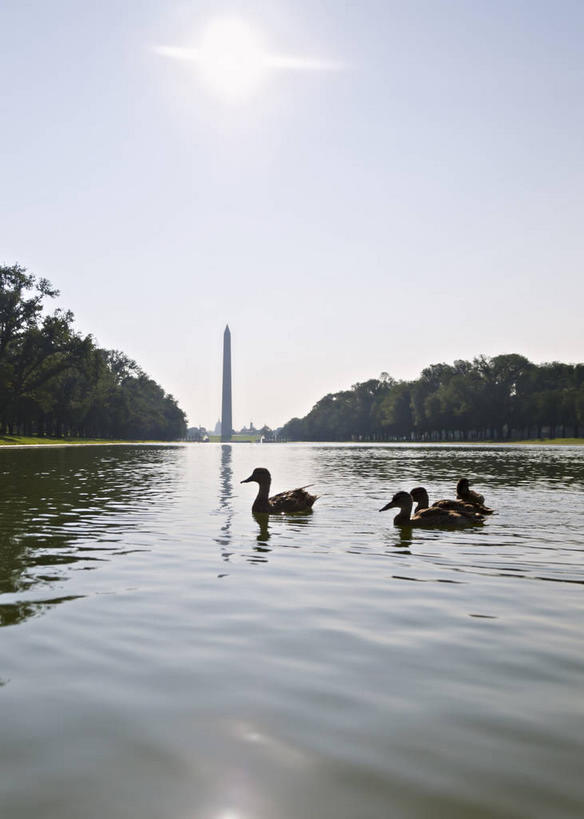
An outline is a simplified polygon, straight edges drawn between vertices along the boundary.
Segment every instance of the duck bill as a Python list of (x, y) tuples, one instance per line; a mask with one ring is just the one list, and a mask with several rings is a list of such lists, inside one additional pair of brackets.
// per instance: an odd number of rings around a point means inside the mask
[(390, 501), (390, 502), (380, 509), (379, 508), (379, 512), (382, 512), (395, 507), (395, 505), (394, 503)]
[(254, 479), (252, 478), (254, 477), (250, 476), (248, 478), (241, 481), (240, 483), (245, 483), (250, 482)]

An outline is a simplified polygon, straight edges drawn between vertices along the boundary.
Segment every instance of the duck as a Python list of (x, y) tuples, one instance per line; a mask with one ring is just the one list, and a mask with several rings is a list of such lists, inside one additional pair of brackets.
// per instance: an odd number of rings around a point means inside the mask
[(474, 519), (455, 511), (434, 506), (420, 510), (411, 516), (413, 500), (410, 494), (404, 491), (400, 491), (394, 495), (390, 502), (378, 511), (382, 512), (391, 508), (399, 508), (400, 512), (394, 519), (394, 525), (399, 526), (428, 527), (438, 527), (442, 526), (457, 527), (469, 525), (482, 522), (482, 518)]
[(269, 493), (271, 482), (271, 475), (268, 469), (261, 467), (256, 467), (248, 478), (244, 479), (240, 483), (255, 482), (259, 485), (258, 494), (252, 506), (252, 514), (276, 514), (309, 511), (318, 497), (307, 492), (306, 486), (277, 494), (269, 498)]
[(482, 515), (492, 514), (494, 510), (484, 505), (484, 496), (470, 489), (470, 483), (467, 478), (463, 478), (458, 481), (456, 489), (457, 493), (457, 499), (472, 504)]
[[(469, 503), (460, 500), (443, 499), (434, 502), (431, 506), (454, 511), (471, 518), (475, 520), (482, 520), (484, 516), (476, 507)], [(410, 491), (411, 498), (417, 503), (414, 514), (430, 507), (429, 499), (427, 491), (424, 487), (419, 486)]]

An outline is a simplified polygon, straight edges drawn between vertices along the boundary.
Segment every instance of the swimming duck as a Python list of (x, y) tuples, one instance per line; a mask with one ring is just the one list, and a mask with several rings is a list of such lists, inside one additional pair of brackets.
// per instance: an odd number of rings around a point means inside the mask
[[(483, 513), (479, 512), (477, 508), (470, 503), (459, 500), (444, 499), (444, 500), (435, 501), (431, 506), (454, 511), (478, 521), (483, 520)], [(414, 514), (430, 507), (428, 493), (424, 487), (417, 487), (411, 490), (410, 494), (413, 500), (417, 505), (414, 511)]]
[(458, 499), (471, 504), (483, 515), (492, 514), (494, 510), (484, 505), (484, 497), (470, 489), (470, 481), (466, 478), (461, 478), (457, 484), (457, 499)]
[(257, 514), (275, 514), (308, 511), (319, 497), (306, 492), (306, 487), (285, 491), (269, 498), (271, 479), (270, 472), (265, 468), (255, 468), (252, 474), (240, 483), (255, 482), (259, 484), (258, 494), (252, 506), (252, 513)]
[(423, 509), (411, 516), (413, 501), (409, 493), (401, 491), (394, 495), (391, 501), (379, 510), (381, 512), (391, 508), (399, 508), (400, 512), (394, 519), (394, 525), (401, 526), (432, 527), (446, 526), (455, 527), (470, 525), (481, 522), (481, 519), (474, 519), (451, 510), (438, 507), (432, 507)]

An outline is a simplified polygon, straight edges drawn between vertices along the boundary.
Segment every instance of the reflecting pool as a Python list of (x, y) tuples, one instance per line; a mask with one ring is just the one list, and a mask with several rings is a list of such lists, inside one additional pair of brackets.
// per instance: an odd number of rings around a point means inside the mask
[[(395, 817), (581, 817), (584, 813), (584, 449), (539, 447), (193, 444), (0, 449), (0, 816), (15, 819), (360, 819)], [(468, 476), (497, 512), (481, 526), (459, 531), (399, 530), (392, 526), (392, 512), (377, 513), (396, 491), (424, 484), (433, 498), (452, 497), (460, 476)], [(311, 515), (256, 519), (250, 514), (256, 484), (239, 484), (257, 465), (271, 469), (273, 493), (309, 483), (320, 496)]]

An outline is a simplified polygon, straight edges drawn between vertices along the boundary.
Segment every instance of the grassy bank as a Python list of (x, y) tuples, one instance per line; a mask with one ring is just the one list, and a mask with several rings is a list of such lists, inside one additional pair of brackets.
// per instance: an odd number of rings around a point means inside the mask
[(109, 444), (148, 443), (169, 443), (158, 441), (135, 441), (104, 439), (63, 438), (17, 436), (15, 435), (4, 435), (0, 437), (0, 446), (35, 446), (50, 445), (73, 446), (86, 445)]
[[(248, 434), (249, 435), (235, 434), (232, 437), (232, 443), (239, 442), (250, 442), (254, 443), (259, 441), (260, 436)], [(216, 435), (209, 435), (209, 441), (215, 443), (221, 442), (221, 437)]]
[(538, 439), (516, 440), (506, 442), (502, 441), (484, 442), (486, 443), (515, 445), (522, 444), (540, 445), (577, 446), (584, 446), (584, 438), (556, 438), (552, 439), (548, 438), (543, 439)]
[(464, 441), (460, 440), (456, 441), (445, 440), (425, 441), (416, 440), (408, 441), (357, 441), (353, 440), (335, 441), (290, 441), (290, 443), (317, 444), (321, 443), (334, 444), (355, 444), (359, 443), (365, 446), (369, 444), (373, 444), (381, 446), (385, 445), (390, 446), (394, 444), (398, 444), (404, 446), (412, 445), (439, 446), (455, 446), (459, 445), (470, 446), (503, 446), (526, 445), (584, 446), (584, 438), (546, 438), (542, 439), (510, 440), (484, 440)]

